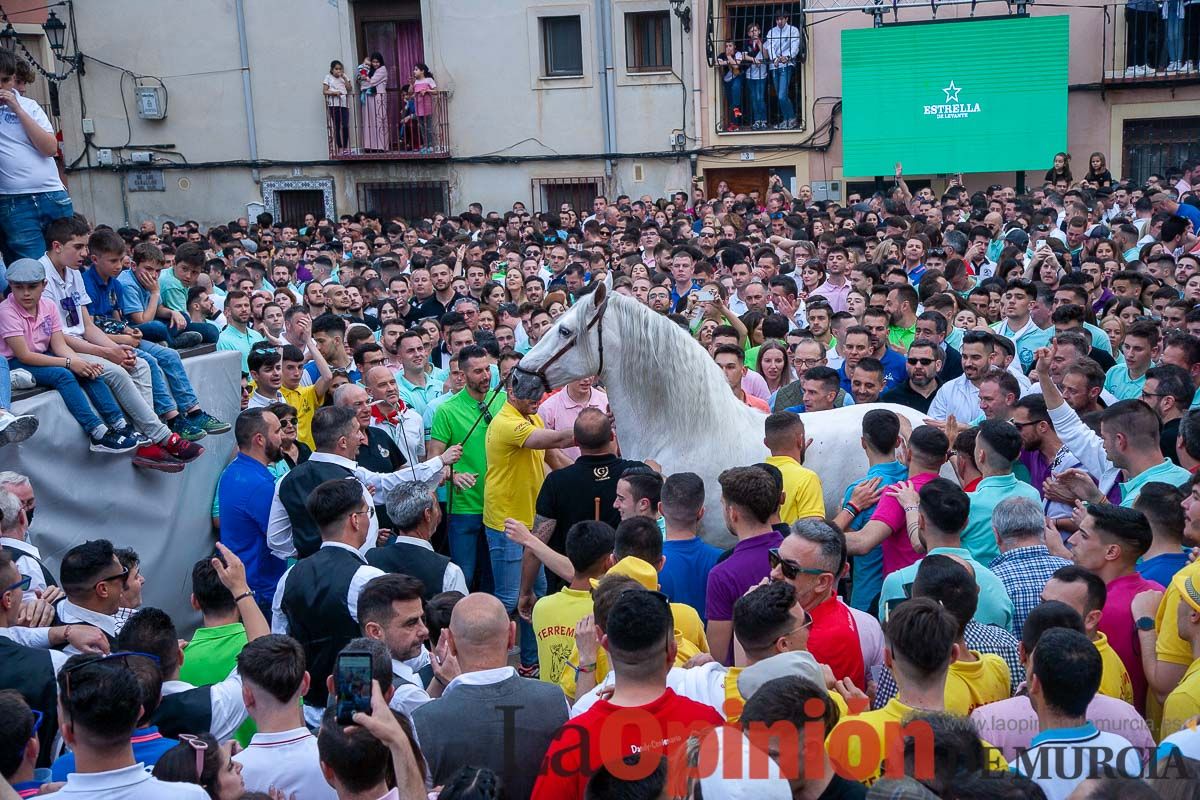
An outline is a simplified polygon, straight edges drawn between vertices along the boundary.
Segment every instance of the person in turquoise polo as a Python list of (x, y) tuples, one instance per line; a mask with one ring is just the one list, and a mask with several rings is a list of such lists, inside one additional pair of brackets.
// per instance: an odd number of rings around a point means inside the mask
[(1121, 346), (1124, 362), (1115, 365), (1107, 371), (1104, 385), (1104, 389), (1120, 400), (1139, 400), (1146, 380), (1146, 374), (1159, 352), (1160, 335), (1157, 323), (1143, 319), (1131, 325)]
[(1022, 372), (1027, 372), (1034, 363), (1036, 351), (1048, 344), (1054, 333), (1053, 327), (1045, 329), (1039, 328), (1031, 317), (1031, 307), (1037, 296), (1037, 290), (1034, 282), (1024, 279), (1015, 279), (1008, 282), (1002, 296), (1002, 308), (1005, 318), (991, 326), (993, 331), (1013, 341)]
[[(977, 608), (972, 619), (980, 624), (990, 624), (1012, 631), (1014, 611), (1013, 603), (1002, 580), (977, 560), (969, 549), (963, 546), (960, 535), (967, 525), (972, 504), (972, 498), (956, 484), (944, 478), (934, 478), (917, 491), (906, 481), (898, 485), (895, 497), (905, 511), (907, 530), (916, 529), (928, 555), (945, 555), (957, 557), (970, 565), (980, 589)], [(907, 597), (907, 589), (915, 580), (920, 565), (920, 561), (891, 573), (884, 579), (879, 606), (879, 616), (882, 622), (896, 602)]]
[(1043, 502), (1038, 490), (1029, 484), (1019, 481), (1013, 471), (1013, 463), (1019, 456), (1021, 449), (1021, 438), (1017, 428), (1008, 421), (986, 420), (978, 426), (974, 455), (975, 463), (983, 477), (970, 495), (970, 510), (966, 527), (961, 536), (962, 544), (979, 563), (989, 564), (1000, 555), (990, 521), (995, 507), (1002, 500), (1015, 496), (1026, 497), (1039, 504)]

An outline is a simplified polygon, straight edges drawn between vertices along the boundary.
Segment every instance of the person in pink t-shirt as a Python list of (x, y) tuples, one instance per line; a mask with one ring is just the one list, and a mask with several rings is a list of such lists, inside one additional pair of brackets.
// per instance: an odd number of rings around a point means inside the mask
[[(559, 431), (573, 430), (575, 421), (583, 409), (591, 407), (596, 408), (605, 413), (609, 410), (608, 398), (605, 392), (593, 387), (593, 378), (589, 377), (568, 383), (564, 388), (545, 399), (539, 407), (537, 412), (544, 422), (547, 429)], [(579, 457), (580, 451), (578, 447), (563, 448), (563, 453), (573, 460)]]
[[(973, 710), (970, 716), (981, 738), (1000, 749), (1006, 760), (1013, 764), (1020, 751), (1027, 749), (1039, 731), (1039, 721), (1025, 689), (1025, 684), (1020, 684), (1014, 697), (984, 705)], [(1088, 706), (1086, 716), (1099, 730), (1123, 736), (1135, 746), (1147, 752), (1155, 745), (1145, 720), (1133, 706), (1119, 699), (1097, 693)], [(1031, 668), (1030, 657), (1041, 635), (1049, 629), (1062, 627), (1086, 633), (1083, 620), (1075, 609), (1062, 602), (1047, 601), (1032, 609), (1023, 627), (1018, 653), (1027, 670)]]
[(1137, 562), (1150, 548), (1153, 538), (1151, 528), (1145, 515), (1135, 509), (1091, 502), (1077, 532), (1069, 539), (1074, 563), (1104, 579), (1108, 593), (1099, 625), (1099, 631), (1105, 634), (1112, 649), (1117, 653), (1127, 670), (1134, 689), (1134, 706), (1144, 714), (1147, 683), (1142, 663), (1140, 642), (1131, 609), (1133, 599), (1138, 593), (1148, 590), (1162, 591), (1163, 587), (1140, 576), (1136, 569)]
[[(883, 576), (919, 561), (919, 556), (913, 548), (907, 531), (905, 510), (896, 499), (893, 488), (889, 487), (880, 499), (872, 518), (858, 531), (846, 531), (848, 553), (852, 555), (864, 555), (882, 544)], [(916, 491), (936, 477), (948, 457), (949, 441), (945, 433), (932, 426), (923, 425), (914, 429), (908, 440), (901, 449), (899, 460), (908, 467), (909, 481)], [(861, 509), (850, 508), (855, 517)]]

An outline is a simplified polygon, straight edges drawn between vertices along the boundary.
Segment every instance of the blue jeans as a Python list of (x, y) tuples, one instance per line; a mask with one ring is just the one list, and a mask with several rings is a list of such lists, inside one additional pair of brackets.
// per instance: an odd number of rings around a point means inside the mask
[(741, 125), (744, 121), (744, 109), (742, 109), (744, 82), (744, 76), (740, 75), (724, 82), (727, 106), (726, 121), (727, 125)]
[(796, 117), (795, 109), (790, 96), (790, 87), (795, 69), (794, 66), (782, 66), (771, 71), (771, 77), (779, 106), (780, 122), (790, 120)]
[(760, 79), (747, 79), (749, 90), (750, 100), (753, 122), (758, 123), (767, 123), (766, 89), (767, 83), (767, 78)]
[[(28, 371), (37, 385), (57, 390), (71, 414), (88, 435), (98, 438), (105, 432), (105, 423), (118, 427), (117, 422), (124, 422), (123, 412), (108, 387), (99, 379), (79, 379), (69, 370), (63, 367), (46, 367), (23, 364), (14, 358), (9, 360), (10, 368), (21, 368)], [(103, 421), (97, 414), (97, 410), (104, 416)]]
[(220, 331), (216, 325), (207, 322), (199, 323), (191, 322), (183, 330), (183, 332), (195, 332), (200, 333), (205, 344), (213, 344), (217, 343), (219, 337)]
[(12, 405), (12, 397), (10, 369), (6, 359), (0, 359), (0, 409), (5, 410), (10, 410)]
[(477, 544), (480, 533), (483, 529), (482, 514), (449, 514), (447, 520), (447, 537), (451, 560), (462, 569), (468, 586), (471, 586), (476, 571)]
[[(6, 265), (20, 258), (39, 259), (46, 251), (43, 230), (44, 226), (55, 219), (72, 216), (74, 212), (70, 197), (65, 190), (32, 194), (0, 195), (0, 233), (3, 239), (2, 252)], [(8, 287), (6, 277), (0, 277), (0, 292)]]
[[(503, 531), (485, 528), (495, 586), (495, 594), (510, 614), (516, 609), (520, 591), (521, 565), (524, 550), (522, 546), (510, 541)], [(521, 665), (538, 664), (537, 644), (532, 625), (518, 616), (517, 620), (519, 634)], [(544, 572), (540, 567), (533, 591), (540, 596), (546, 593), (546, 581)]]
[(144, 340), (169, 346), (173, 344), (175, 336), (182, 332), (189, 331), (200, 333), (205, 343), (210, 344), (216, 343), (219, 337), (219, 331), (216, 326), (208, 323), (189, 323), (182, 331), (173, 329), (161, 320), (154, 320), (144, 323), (132, 325), (142, 331)]
[(144, 340), (138, 346), (139, 353), (150, 365), (153, 389), (155, 412), (160, 415), (176, 410), (185, 412), (197, 407), (199, 403), (184, 369), (181, 358), (173, 349)]

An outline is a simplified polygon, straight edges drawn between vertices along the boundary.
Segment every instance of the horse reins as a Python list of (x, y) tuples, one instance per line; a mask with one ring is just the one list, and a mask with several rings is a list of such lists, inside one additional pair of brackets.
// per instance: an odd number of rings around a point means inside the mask
[[(526, 369), (517, 364), (512, 370), (536, 377), (541, 383), (545, 392), (549, 394), (552, 388), (546, 374), (547, 369), (577, 345), (579, 338), (577, 334), (573, 339), (535, 370)], [(596, 309), (595, 316), (585, 325), (585, 330), (591, 330), (593, 326), (597, 328), (599, 364), (597, 374), (602, 373), (604, 368), (604, 346), (602, 321), (608, 305), (607, 297)]]

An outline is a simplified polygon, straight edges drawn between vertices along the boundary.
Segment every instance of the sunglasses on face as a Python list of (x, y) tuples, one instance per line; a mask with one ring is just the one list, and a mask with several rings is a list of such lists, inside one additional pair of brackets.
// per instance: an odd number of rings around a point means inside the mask
[(4, 589), (0, 594), (4, 594), (19, 588), (23, 591), (28, 591), (31, 586), (32, 576), (26, 575), (16, 582)]
[(817, 576), (827, 574), (826, 570), (807, 568), (801, 566), (790, 560), (785, 559), (781, 556), (778, 548), (773, 548), (768, 551), (769, 565), (772, 570), (779, 566), (784, 577), (789, 580), (793, 580), (800, 574)]
[(295, 428), (297, 425), (297, 420), (289, 418), (282, 418), (279, 420), (281, 428), (286, 427)]
[(924, 366), (929, 366), (934, 363), (934, 359), (930, 358), (909, 357), (906, 362), (911, 366), (919, 365)]

